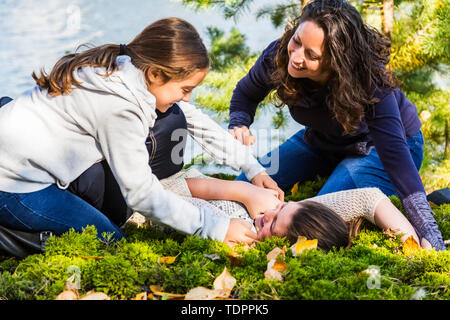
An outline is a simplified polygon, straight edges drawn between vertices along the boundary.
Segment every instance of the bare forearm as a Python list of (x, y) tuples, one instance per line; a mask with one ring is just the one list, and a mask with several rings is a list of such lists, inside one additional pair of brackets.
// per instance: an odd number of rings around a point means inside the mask
[(193, 197), (200, 198), (206, 200), (232, 200), (242, 202), (243, 198), (244, 190), (246, 182), (238, 181), (233, 181), (217, 179), (193, 178), (187, 178), (186, 182)]
[(403, 233), (401, 239), (403, 242), (411, 235), (420, 243), (417, 235), (412, 225), (407, 219), (392, 203), (388, 198), (387, 198), (380, 201), (375, 209), (374, 218), (376, 224), (381, 228), (386, 229), (390, 228), (391, 230), (399, 229), (399, 232)]

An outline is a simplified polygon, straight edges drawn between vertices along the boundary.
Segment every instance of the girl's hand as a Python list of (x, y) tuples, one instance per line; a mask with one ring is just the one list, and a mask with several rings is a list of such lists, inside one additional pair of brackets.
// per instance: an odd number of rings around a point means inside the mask
[(281, 202), (278, 197), (278, 194), (275, 190), (258, 187), (247, 183), (247, 189), (242, 195), (242, 202), (246, 207), (249, 214), (252, 219), (268, 210), (275, 208)]
[(256, 186), (273, 190), (276, 192), (276, 195), (280, 201), (284, 201), (284, 194), (283, 190), (280, 189), (275, 181), (268, 175), (266, 171), (262, 171), (262, 172), (253, 177), (252, 182)]
[(229, 132), (234, 138), (238, 140), (243, 144), (247, 146), (251, 145), (255, 143), (256, 139), (251, 133), (247, 126), (239, 126), (229, 130)]
[(257, 234), (252, 231), (252, 225), (248, 222), (242, 219), (236, 218), (232, 218), (229, 225), (226, 236), (225, 235), (224, 243), (228, 244), (229, 246), (233, 246), (237, 244), (242, 243), (250, 245), (257, 241)]

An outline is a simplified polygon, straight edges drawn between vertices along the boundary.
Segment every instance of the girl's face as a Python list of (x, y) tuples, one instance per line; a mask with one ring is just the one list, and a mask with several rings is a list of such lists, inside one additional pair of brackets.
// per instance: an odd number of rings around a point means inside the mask
[(328, 78), (328, 73), (323, 67), (324, 42), (325, 36), (323, 29), (321, 28), (315, 23), (311, 21), (306, 21), (301, 23), (290, 40), (287, 48), (289, 59), (287, 70), (290, 76), (294, 78), (308, 78), (323, 85)]
[(156, 109), (164, 113), (175, 103), (181, 101), (189, 102), (193, 89), (201, 83), (209, 70), (206, 69), (196, 71), (188, 77), (184, 79), (172, 79), (166, 82), (164, 82), (159, 72), (153, 70), (149, 70), (148, 75), (149, 82), (147, 85), (149, 92), (155, 96), (156, 100)]
[(273, 209), (264, 211), (264, 214), (257, 217), (254, 222), (255, 226), (257, 232), (258, 240), (262, 241), (264, 238), (273, 236), (284, 237), (287, 233), (288, 228), (292, 221), (293, 215), (297, 212), (300, 207), (300, 203), (291, 201), (289, 202), (283, 202), (278, 205)]

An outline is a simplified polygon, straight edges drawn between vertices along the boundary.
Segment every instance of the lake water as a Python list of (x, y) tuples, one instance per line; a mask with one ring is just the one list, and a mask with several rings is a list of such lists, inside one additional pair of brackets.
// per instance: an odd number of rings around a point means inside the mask
[[(236, 25), (247, 37), (247, 44), (253, 52), (262, 50), (274, 39), (280, 36), (282, 29), (275, 29), (268, 19), (255, 20), (253, 12), (256, 9), (252, 7), (236, 21), (224, 19), (221, 12), (217, 10), (211, 10), (196, 12), (176, 1), (153, 0), (149, 1), (135, 0), (122, 1), (100, 0), (74, 0), (70, 1), (46, 0), (0, 0), (0, 67), (1, 87), (0, 96), (9, 96), (13, 98), (35, 85), (30, 73), (42, 68), (49, 71), (56, 61), (68, 51), (75, 51), (78, 45), (85, 43), (97, 45), (108, 43), (128, 43), (146, 26), (157, 19), (174, 16), (185, 19), (195, 26), (204, 40), (205, 44), (209, 47), (209, 40), (206, 33), (206, 27), (215, 26), (227, 32)], [(301, 127), (289, 118), (287, 128), (280, 130), (266, 130), (272, 123), (273, 107), (258, 116), (251, 128), (257, 137), (257, 143), (253, 146), (255, 155), (261, 156), (277, 145)], [(193, 157), (203, 152), (201, 148), (189, 139), (184, 159), (187, 164)], [(211, 165), (201, 168), (205, 172), (216, 172), (237, 173), (230, 169)], [(258, 1), (258, 8), (271, 1)], [(220, 122), (221, 126), (226, 128), (228, 124)], [(213, 113), (204, 111), (213, 117)]]

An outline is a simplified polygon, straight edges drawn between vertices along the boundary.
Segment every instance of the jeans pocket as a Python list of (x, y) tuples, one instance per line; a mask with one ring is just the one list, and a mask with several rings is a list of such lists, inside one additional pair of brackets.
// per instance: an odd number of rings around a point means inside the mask
[(22, 219), (16, 215), (9, 209), (7, 205), (4, 205), (4, 206), (0, 208), (0, 225), (4, 226), (5, 227), (17, 230), (26, 231), (30, 231), (33, 229), (23, 221), (23, 217)]

